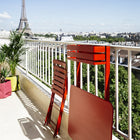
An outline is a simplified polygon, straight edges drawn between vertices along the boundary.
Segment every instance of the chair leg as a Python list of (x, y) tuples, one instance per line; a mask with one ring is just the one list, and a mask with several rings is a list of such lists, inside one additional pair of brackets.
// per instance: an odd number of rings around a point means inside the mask
[(52, 110), (54, 99), (54, 95), (56, 94), (52, 93), (50, 104), (48, 109), (48, 113), (47, 113), (44, 125), (46, 125), (47, 122), (47, 126), (49, 122), (50, 124)]
[(63, 97), (61, 105), (58, 119), (55, 131), (54, 136), (55, 138), (58, 133), (60, 129), (60, 127), (62, 116), (63, 111), (64, 107), (65, 101), (64, 97)]

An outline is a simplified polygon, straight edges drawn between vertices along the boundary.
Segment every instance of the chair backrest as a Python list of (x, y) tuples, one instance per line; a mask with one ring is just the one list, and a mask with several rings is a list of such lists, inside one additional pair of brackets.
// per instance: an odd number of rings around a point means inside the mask
[(60, 60), (53, 60), (54, 68), (54, 75), (52, 88), (52, 92), (55, 93), (61, 97), (63, 97), (63, 94), (66, 92), (67, 88), (66, 90), (67, 86), (67, 67), (66, 62), (64, 62)]
[(111, 140), (112, 138), (112, 132), (113, 112), (113, 108), (110, 102), (104, 100), (79, 88), (72, 85), (71, 87), (70, 94), (70, 99), (69, 118), (69, 125), (68, 129), (69, 133), (73, 140)]

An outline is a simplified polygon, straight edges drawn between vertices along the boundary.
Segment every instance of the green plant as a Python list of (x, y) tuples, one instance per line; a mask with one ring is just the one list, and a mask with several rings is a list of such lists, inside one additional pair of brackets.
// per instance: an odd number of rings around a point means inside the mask
[(17, 31), (11, 31), (10, 34), (10, 43), (9, 45), (3, 44), (5, 45), (1, 46), (1, 51), (3, 51), (6, 56), (6, 60), (8, 63), (10, 67), (12, 77), (13, 76), (15, 75), (16, 66), (20, 63), (18, 62), (21, 62), (20, 55), (21, 57), (24, 53), (25, 55), (25, 50), (27, 50), (23, 47), (24, 43), (24, 42), (22, 38), (24, 30), (20, 33)]
[(1, 66), (5, 61), (5, 57), (6, 57), (3, 51), (0, 51), (0, 84), (1, 82)]
[(0, 76), (1, 80), (1, 83), (4, 83), (5, 81), (6, 76), (7, 77), (10, 72), (10, 69), (9, 71), (7, 67), (3, 67), (1, 70), (1, 78)]

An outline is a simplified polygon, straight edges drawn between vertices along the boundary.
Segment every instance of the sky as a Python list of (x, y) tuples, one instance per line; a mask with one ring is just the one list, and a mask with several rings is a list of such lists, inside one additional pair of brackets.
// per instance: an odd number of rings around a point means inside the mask
[[(90, 31), (99, 32), (140, 32), (140, 0), (25, 0), (26, 10), (26, 14), (31, 30), (35, 33), (56, 32), (60, 32), (60, 28), (63, 32), (92, 32)], [(17, 28), (20, 20), (21, 14), (21, 10), (22, 0), (0, 0), (0, 29), (8, 30), (12, 30)]]

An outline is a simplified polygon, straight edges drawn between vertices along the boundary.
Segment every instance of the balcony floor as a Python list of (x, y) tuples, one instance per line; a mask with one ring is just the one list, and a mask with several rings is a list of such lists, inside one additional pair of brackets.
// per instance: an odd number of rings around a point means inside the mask
[[(12, 92), (12, 95), (4, 99), (0, 99), (0, 139), (3, 140), (32, 140), (30, 139), (39, 140), (52, 140), (54, 139), (52, 134), (51, 131), (46, 128), (43, 127), (44, 118), (41, 113), (33, 104), (30, 100), (22, 91), (18, 91), (18, 93)], [(61, 140), (63, 139), (61, 138), (56, 138)]]

